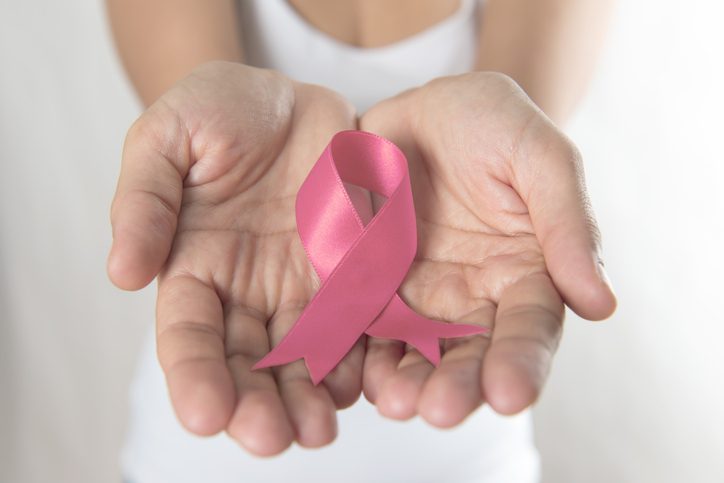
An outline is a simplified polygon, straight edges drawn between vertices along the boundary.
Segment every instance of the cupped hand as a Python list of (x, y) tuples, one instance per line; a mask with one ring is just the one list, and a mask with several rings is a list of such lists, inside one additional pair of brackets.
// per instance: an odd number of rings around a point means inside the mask
[(441, 363), (436, 369), (415, 350), (406, 349), (400, 342), (368, 338), (364, 366), (364, 393), (383, 415), (404, 420), (418, 414), (434, 426), (449, 427), (458, 424), (484, 401), (504, 415), (519, 412), (535, 401), (545, 381), (560, 338), (564, 313), (564, 302), (582, 317), (593, 320), (604, 319), (615, 310), (616, 301), (601, 264), (598, 232), (585, 189), (580, 155), (570, 141), (559, 131), (512, 80), (497, 73), (473, 73), (436, 80), (372, 107), (360, 120), (361, 129), (380, 134), (398, 144), (408, 157), (418, 224), (418, 254), (399, 293), (419, 313), (437, 319), (483, 325), (492, 328), (491, 335), (446, 341)]
[(200, 67), (153, 104), (130, 129), (124, 146), (122, 168), (112, 208), (113, 243), (107, 264), (113, 283), (124, 289), (140, 289), (158, 275), (157, 349), (175, 411), (182, 424), (195, 434), (208, 435), (225, 430), (246, 449), (261, 456), (280, 453), (295, 440), (305, 447), (330, 443), (336, 435), (335, 409), (351, 405), (360, 395), (364, 340), (359, 343), (319, 387), (312, 384), (302, 360), (278, 368), (252, 371), (251, 366), (285, 335), (316, 290), (318, 282), (305, 255), (295, 228), (294, 203), (297, 189), (334, 132), (356, 128), (356, 115), (348, 103), (329, 90), (293, 82), (274, 72), (217, 61)]

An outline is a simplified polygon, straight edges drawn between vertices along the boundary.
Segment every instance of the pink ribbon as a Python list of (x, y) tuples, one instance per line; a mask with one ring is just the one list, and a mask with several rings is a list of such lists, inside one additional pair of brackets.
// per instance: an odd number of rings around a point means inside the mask
[[(344, 131), (336, 134), (325, 149), (300, 188), (296, 200), (297, 228), (308, 258), (323, 283), (290, 331), (272, 351), (254, 365), (253, 369), (280, 365), (304, 358), (313, 383), (318, 384), (343, 358), (363, 333), (376, 337), (401, 340), (414, 347), (436, 366), (440, 360), (439, 338), (457, 337), (485, 332), (487, 328), (471, 325), (446, 323), (422, 317), (409, 308), (396, 293), (414, 259), (417, 247), (415, 214), (407, 164), (404, 154), (390, 141), (370, 133), (361, 131)], [(358, 187), (383, 195), (387, 199), (378, 212), (374, 214), (369, 196)], [(353, 185), (346, 188), (344, 182)]]

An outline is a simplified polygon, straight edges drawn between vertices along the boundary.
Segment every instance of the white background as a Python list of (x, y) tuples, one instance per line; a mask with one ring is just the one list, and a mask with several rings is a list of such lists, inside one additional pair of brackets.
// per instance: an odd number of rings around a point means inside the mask
[[(724, 482), (724, 270), (724, 153), (724, 67), (724, 9), (712, 1), (620, 0), (607, 47), (591, 89), (568, 131), (584, 153), (593, 201), (604, 233), (605, 259), (620, 299), (620, 311), (606, 323), (589, 323), (570, 316), (551, 379), (536, 410), (537, 440), (543, 456), (545, 482)], [(139, 110), (113, 52), (100, 1), (67, 2), (0, 0), (0, 482), (117, 482), (117, 452), (125, 425), (126, 390), (142, 333), (153, 317), (153, 288), (134, 295), (116, 291), (105, 278), (104, 261), (109, 244), (108, 207), (116, 178), (122, 137)]]

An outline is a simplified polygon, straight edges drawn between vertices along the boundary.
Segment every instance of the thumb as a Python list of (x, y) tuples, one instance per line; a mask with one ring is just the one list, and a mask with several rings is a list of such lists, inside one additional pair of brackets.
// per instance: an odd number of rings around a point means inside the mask
[(521, 142), (521, 146), (527, 145), (529, 149), (521, 148), (513, 162), (519, 192), (527, 203), (533, 226), (542, 247), (547, 267), (556, 286), (568, 306), (581, 317), (591, 320), (601, 320), (610, 316), (615, 310), (617, 302), (601, 258), (600, 234), (585, 186), (585, 179), (580, 154), (574, 145), (550, 123), (541, 123), (540, 127), (534, 127), (526, 136), (553, 141), (545, 144), (538, 142)]
[(157, 275), (167, 258), (175, 234), (182, 196), (183, 180), (189, 167), (188, 135), (175, 116), (167, 116), (163, 110), (153, 106), (134, 123), (128, 133), (124, 145), (121, 171), (111, 210), (113, 241), (108, 260), (107, 270), (111, 281), (121, 289), (136, 290), (144, 287)]

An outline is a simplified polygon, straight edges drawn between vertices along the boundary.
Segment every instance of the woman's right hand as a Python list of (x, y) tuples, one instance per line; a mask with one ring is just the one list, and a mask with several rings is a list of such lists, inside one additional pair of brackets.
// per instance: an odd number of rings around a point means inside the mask
[(214, 62), (201, 66), (156, 101), (129, 130), (123, 152), (122, 168), (112, 208), (113, 243), (108, 260), (109, 277), (120, 288), (137, 291), (158, 275), (157, 325), (157, 351), (177, 416), (185, 427), (196, 434), (209, 435), (225, 430), (249, 451), (260, 456), (280, 453), (295, 440), (309, 448), (330, 443), (336, 435), (336, 409), (351, 405), (360, 395), (364, 340), (360, 341), (320, 386), (312, 385), (302, 360), (276, 368), (252, 371), (250, 367), (286, 334), (316, 290), (318, 282), (297, 235), (294, 212), (295, 192), (334, 132), (356, 128), (356, 115), (349, 103), (327, 89), (293, 82), (277, 73), (232, 63)]

